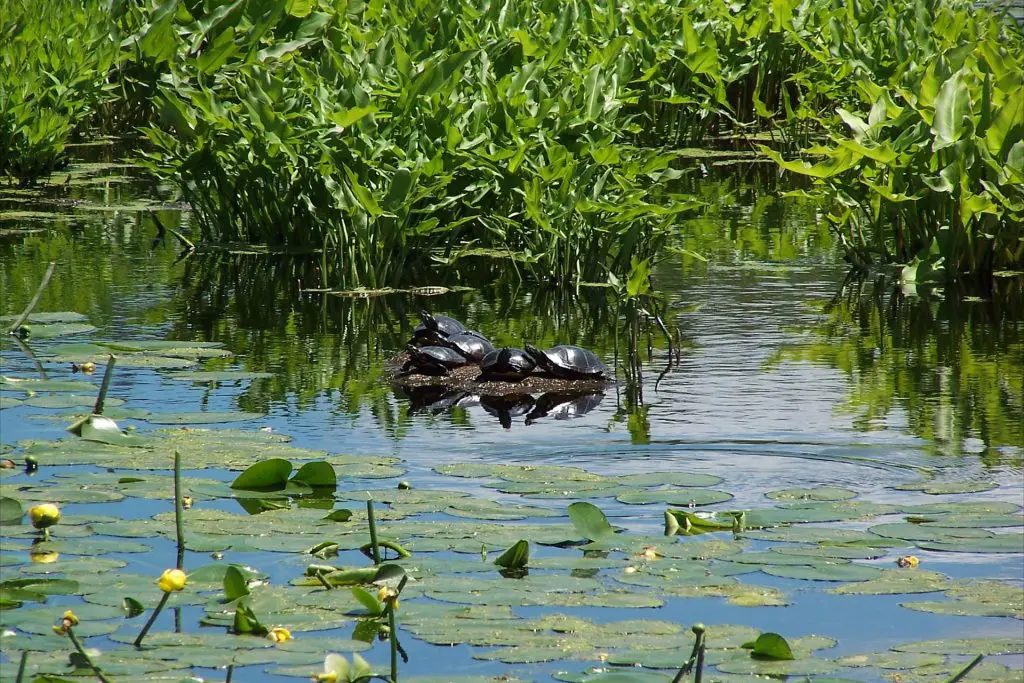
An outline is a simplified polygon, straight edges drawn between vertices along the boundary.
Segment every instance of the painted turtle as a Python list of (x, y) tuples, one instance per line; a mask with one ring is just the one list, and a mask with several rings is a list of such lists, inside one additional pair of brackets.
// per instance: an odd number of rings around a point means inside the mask
[(477, 379), (481, 381), (501, 381), (518, 382), (528, 376), (536, 367), (535, 361), (524, 351), (516, 348), (505, 347), (501, 349), (492, 350), (481, 360), (481, 374)]
[(409, 359), (402, 368), (403, 373), (416, 372), (429, 375), (448, 375), (451, 369), (461, 367), (467, 364), (466, 358), (453, 349), (441, 346), (425, 346), (419, 347), (409, 344), (407, 348), (409, 355)]
[(480, 363), (484, 357), (495, 349), (490, 341), (477, 332), (473, 331), (468, 331), (441, 339), (441, 345), (451, 348), (463, 355), (469, 363), (474, 364)]
[(437, 345), (442, 339), (467, 332), (464, 325), (453, 318), (442, 315), (433, 315), (422, 309), (419, 314), (421, 322), (414, 330), (414, 334), (410, 343), (422, 345)]
[(544, 417), (550, 416), (557, 420), (565, 420), (581, 417), (597, 407), (605, 396), (603, 392), (549, 392), (542, 395), (537, 399), (534, 407), (526, 417), (525, 424), (530, 425)]
[(501, 396), (480, 396), (480, 404), (487, 413), (498, 418), (499, 422), (504, 429), (510, 429), (512, 424), (512, 418), (529, 413), (535, 404), (535, 400), (531, 394), (514, 394)]
[(602, 379), (607, 372), (607, 368), (597, 355), (586, 349), (579, 347), (567, 345), (558, 345), (543, 351), (527, 343), (525, 350), (535, 362), (539, 369), (555, 377), (566, 379)]

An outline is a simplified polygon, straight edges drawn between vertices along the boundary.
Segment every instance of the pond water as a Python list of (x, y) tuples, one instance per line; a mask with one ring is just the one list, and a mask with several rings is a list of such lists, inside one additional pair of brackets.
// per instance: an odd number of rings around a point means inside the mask
[[(184, 256), (172, 236), (156, 241), (157, 224), (188, 227), (189, 216), (165, 188), (136, 179), (132, 169), (97, 164), (73, 166), (70, 181), (39, 196), (6, 189), (0, 196), (0, 315), (21, 312), (53, 260), (58, 266), (36, 312), (79, 312), (93, 329), (70, 335), (3, 339), (0, 373), (4, 378), (70, 380), (92, 384), (73, 392), (28, 391), (16, 383), (0, 384), (0, 443), (14, 461), (39, 451), (40, 471), (2, 470), (3, 496), (61, 502), (66, 521), (53, 529), (59, 557), (30, 551), (28, 524), (1, 526), (3, 581), (44, 574), (93, 582), (106, 571), (154, 578), (174, 561), (171, 492), (132, 491), (125, 475), (166, 483), (169, 465), (144, 461), (172, 446), (146, 449), (131, 457), (80, 448), (64, 428), (91, 405), (106, 362), (102, 341), (122, 343), (106, 413), (138, 435), (175, 425), (289, 435), (291, 447), (325, 452), (339, 471), (338, 503), (356, 512), (348, 526), (318, 521), (333, 500), (275, 500), (286, 512), (245, 505), (206, 480), (229, 481), (271, 446), (234, 446), (230, 457), (179, 438), (196, 505), (186, 512), (187, 569), (227, 562), (253, 566), (268, 577), (264, 622), (290, 624), (297, 640), (262, 660), (247, 648), (225, 661), (224, 628), (199, 625), (220, 585), (199, 586), (157, 620), (153, 632), (201, 633), (210, 643), (145, 670), (100, 657), (129, 681), (196, 664), (196, 674), (223, 681), (219, 662), (236, 661), (235, 680), (269, 681), (316, 672), (328, 643), (345, 653), (357, 650), (383, 672), (389, 643), (352, 644), (355, 603), (307, 602), (317, 615), (286, 611), (300, 589), (285, 590), (311, 561), (363, 567), (368, 561), (347, 541), (366, 533), (360, 492), (375, 489), (384, 531), (404, 540), (423, 569), (399, 612), (403, 676), (509, 676), (524, 680), (571, 679), (636, 651), (684, 662), (689, 625), (707, 623), (709, 637), (727, 624), (780, 633), (793, 641), (815, 634), (836, 640), (816, 643), (790, 669), (753, 668), (730, 650), (711, 650), (709, 663), (726, 662), (709, 680), (752, 680), (752, 673), (805, 674), (874, 681), (894, 672), (837, 659), (929, 639), (1002, 639), (933, 645), (950, 660), (919, 654), (902, 680), (944, 680), (975, 652), (994, 652), (969, 680), (1020, 680), (1024, 642), (1024, 545), (1019, 507), (1024, 501), (1024, 301), (1020, 280), (1002, 279), (989, 293), (901, 295), (887, 278), (851, 281), (814, 212), (794, 200), (775, 200), (758, 167), (711, 169), (701, 193), (718, 197), (719, 208), (687, 227), (680, 245), (708, 256), (708, 264), (672, 254), (653, 276), (679, 343), (673, 354), (655, 326), (641, 334), (641, 377), (624, 374), (624, 323), (607, 289), (585, 286), (576, 294), (546, 291), (484, 263), (428, 273), (412, 285), (446, 286), (450, 292), (360, 298), (304, 291), (325, 285), (320, 258), (225, 251)], [(404, 347), (421, 308), (452, 315), (502, 343), (581, 344), (620, 364), (617, 380), (590, 411), (574, 419), (516, 416), (504, 426), (473, 392), (425, 402), (387, 383), (387, 361)], [(485, 543), (492, 560), (516, 538), (568, 527), (566, 507), (575, 500), (594, 502), (623, 533), (606, 558), (532, 542), (529, 578), (507, 578), (469, 566)], [(665, 505), (720, 490), (718, 501), (688, 511), (783, 509), (795, 523), (794, 508), (808, 504), (807, 523), (746, 532), (663, 537)], [(62, 671), (48, 651), (65, 648), (28, 610), (50, 610), (49, 624), (78, 597), (58, 595), (3, 612), (2, 680), (12, 680), (19, 649), (33, 649), (29, 665)], [(98, 610), (87, 646), (124, 653), (144, 618), (126, 619)], [(116, 607), (127, 594), (151, 606), (156, 586), (131, 578), (118, 589), (85, 591), (87, 604)], [(476, 604), (489, 636), (429, 609)], [(672, 680), (672, 670), (612, 667), (627, 680)], [(316, 561), (300, 549), (340, 537), (340, 556)], [(781, 549), (821, 551), (815, 542), (853, 543), (797, 564)], [(175, 375), (196, 370), (268, 373), (189, 382)], [(134, 352), (125, 342), (182, 341), (178, 352)], [(509, 603), (525, 626), (511, 636), (493, 613)], [(542, 620), (554, 613), (590, 620), (567, 633)], [(401, 478), (418, 497), (385, 504)], [(462, 525), (448, 538), (415, 524)], [(786, 532), (810, 527), (804, 539), (813, 545), (787, 543)], [(126, 564), (123, 568), (75, 560), (89, 554)], [(898, 556), (919, 557), (918, 569), (897, 569)], [(92, 376), (72, 371), (73, 361), (98, 364)], [(577, 598), (544, 597), (544, 582)], [(910, 576), (906, 591), (879, 584)], [(434, 469), (452, 463), (476, 463), (474, 470)], [(213, 342), (220, 351), (197, 352), (193, 342)], [(102, 542), (143, 542), (143, 552)], [(501, 593), (518, 580), (525, 588), (510, 598)], [(29, 442), (71, 440), (63, 449)], [(492, 519), (505, 530), (467, 525)], [(296, 450), (296, 462), (325, 455)], [(501, 466), (530, 465), (536, 476)], [(663, 557), (642, 557), (652, 544)]]

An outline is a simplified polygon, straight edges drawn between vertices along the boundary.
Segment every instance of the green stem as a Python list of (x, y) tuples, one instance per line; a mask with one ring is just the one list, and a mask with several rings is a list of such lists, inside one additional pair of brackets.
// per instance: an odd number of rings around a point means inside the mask
[(227, 667), (225, 683), (231, 683), (233, 674), (233, 663)]
[(983, 654), (979, 654), (961, 670), (947, 681), (947, 683), (957, 683), (963, 679), (971, 670), (981, 662), (984, 656)]
[(381, 562), (377, 534), (373, 502), (372, 498), (368, 498), (367, 503), (367, 512), (369, 528), (374, 564), (378, 566)]
[(185, 542), (183, 522), (183, 505), (181, 481), (181, 458), (179, 450), (174, 450), (174, 491), (175, 513), (175, 521), (177, 540), (177, 569), (183, 569), (183, 563), (185, 552)]
[(389, 640), (390, 648), (390, 656), (391, 678), (393, 682), (397, 681), (398, 663), (398, 645), (395, 610), (389, 608), (389, 620), (390, 636)]
[(375, 543), (367, 543), (360, 547), (360, 551), (368, 555), (372, 555), (372, 548), (380, 547), (392, 550), (397, 553), (400, 558), (408, 558), (413, 554), (397, 543), (389, 540), (382, 540)]
[(109, 683), (109, 680), (105, 677), (97, 666), (93, 662), (73, 632), (73, 628), (69, 626), (66, 630), (67, 634), (73, 645), (93, 671), (97, 678), (104, 683)]
[(105, 400), (112, 377), (114, 367), (116, 363), (116, 355), (109, 355), (107, 364), (98, 396), (93, 409), (93, 415), (101, 415), (103, 410)]
[(140, 648), (143, 640), (167, 602), (170, 596), (170, 592), (165, 592), (160, 601), (152, 613), (149, 619), (146, 623), (133, 643), (133, 647)]
[(37, 305), (45, 289), (53, 275), (56, 267), (56, 261), (51, 261), (47, 270), (42, 280), (33, 297), (27, 306), (9, 329), (9, 334), (15, 334)]
[(18, 670), (16, 678), (14, 683), (23, 683), (24, 676), (27, 665), (28, 652), (27, 650), (23, 650), (20, 657)]

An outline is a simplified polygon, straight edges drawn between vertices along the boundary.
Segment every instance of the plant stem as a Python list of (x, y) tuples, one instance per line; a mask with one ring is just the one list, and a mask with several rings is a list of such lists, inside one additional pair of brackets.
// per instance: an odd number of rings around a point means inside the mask
[(72, 643), (93, 671), (97, 678), (104, 683), (109, 683), (108, 679), (104, 676), (100, 670), (93, 662), (73, 632), (73, 628), (69, 626), (66, 630), (68, 636)]
[(225, 683), (231, 683), (233, 674), (233, 669), (234, 665), (232, 664), (227, 667)]
[(114, 367), (116, 363), (116, 357), (112, 354), (108, 356), (108, 360), (99, 392), (93, 410), (93, 415), (101, 415), (103, 410), (105, 400), (112, 377)]
[(372, 556), (372, 552), (374, 548), (383, 548), (395, 551), (400, 558), (406, 558), (410, 557), (412, 553), (397, 543), (389, 540), (382, 540), (375, 544), (371, 542), (360, 547), (360, 551), (368, 555)]
[(9, 330), (9, 334), (15, 334), (32, 312), (38, 303), (45, 289), (53, 275), (56, 267), (56, 261), (51, 261), (47, 270), (41, 282), (29, 304), (15, 321)]
[(398, 663), (398, 645), (395, 609), (392, 607), (389, 611), (389, 620), (390, 636), (389, 640), (390, 648), (390, 656), (391, 678), (393, 682), (397, 681)]
[(143, 640), (167, 602), (170, 596), (170, 592), (164, 592), (160, 601), (154, 610), (146, 623), (133, 643), (133, 647), (140, 648)]
[(15, 683), (23, 683), (23, 680), (27, 664), (28, 652), (27, 650), (23, 650), (20, 657), (18, 671), (16, 676)]
[(983, 654), (979, 654), (961, 670), (947, 681), (947, 683), (957, 683), (963, 679), (971, 670), (981, 662), (984, 656)]
[(174, 450), (174, 492), (175, 514), (175, 521), (177, 540), (177, 569), (183, 569), (183, 563), (185, 552), (185, 543), (183, 521), (183, 504), (181, 486), (181, 458), (179, 450)]
[(367, 498), (367, 511), (369, 530), (373, 555), (374, 564), (378, 566), (381, 562), (376, 527), (373, 502), (372, 498)]

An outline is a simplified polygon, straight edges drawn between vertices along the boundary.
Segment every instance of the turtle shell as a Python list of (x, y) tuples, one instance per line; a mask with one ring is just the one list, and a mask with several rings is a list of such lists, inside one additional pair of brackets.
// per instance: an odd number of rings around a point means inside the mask
[(448, 374), (449, 369), (460, 367), (467, 364), (466, 358), (453, 349), (441, 346), (429, 346), (417, 347), (410, 344), (407, 348), (409, 355), (409, 359), (403, 368), (404, 371), (414, 370), (423, 374), (438, 375)]
[(588, 413), (598, 406), (604, 397), (604, 392), (575, 393), (569, 392), (549, 392), (540, 396), (536, 401), (535, 406), (526, 417), (525, 425), (529, 425), (544, 417), (552, 417), (556, 420), (565, 420), (580, 417)]
[(471, 363), (480, 363), (487, 354), (494, 350), (493, 344), (488, 340), (478, 333), (469, 331), (445, 338), (441, 340), (442, 345), (453, 349), (464, 356)]
[(536, 366), (535, 362), (525, 351), (515, 348), (506, 347), (494, 350), (485, 355), (481, 362), (482, 373), (479, 379), (483, 381), (493, 380), (520, 381), (533, 372)]
[(419, 312), (421, 322), (414, 330), (414, 339), (419, 338), (442, 338), (452, 336), (466, 332), (466, 328), (462, 323), (455, 319), (444, 315), (432, 315), (424, 310)]
[(570, 345), (558, 345), (543, 351), (531, 345), (526, 345), (526, 351), (533, 359), (539, 368), (553, 376), (565, 379), (601, 378), (607, 374), (607, 368), (596, 354), (584, 348)]

